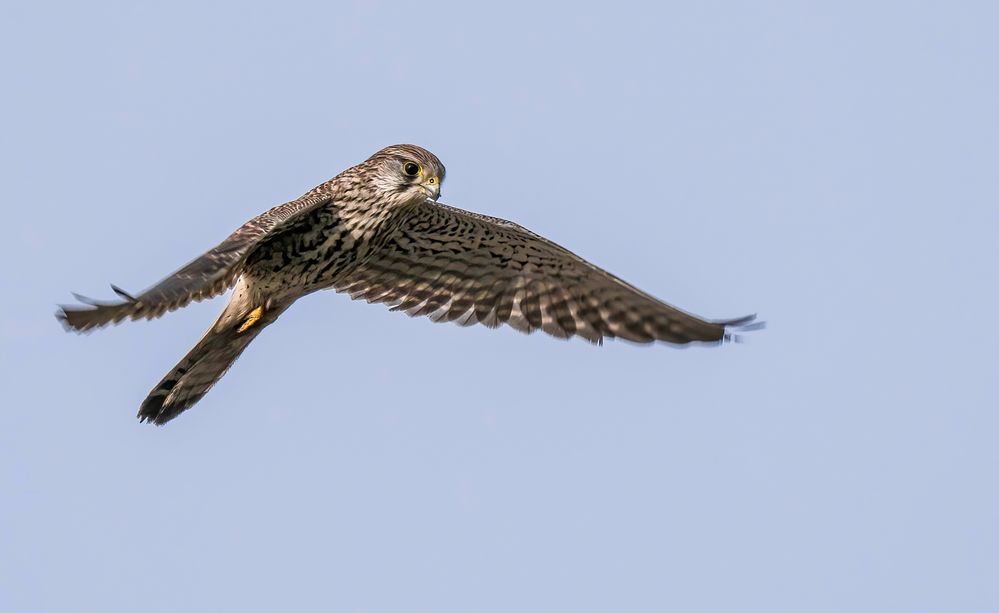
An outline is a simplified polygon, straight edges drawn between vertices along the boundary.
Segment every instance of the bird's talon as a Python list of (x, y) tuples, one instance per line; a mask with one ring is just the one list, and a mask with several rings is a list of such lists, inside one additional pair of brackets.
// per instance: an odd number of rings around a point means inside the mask
[(242, 333), (249, 329), (261, 319), (263, 312), (263, 307), (258, 306), (250, 312), (244, 321), (237, 330), (237, 333)]

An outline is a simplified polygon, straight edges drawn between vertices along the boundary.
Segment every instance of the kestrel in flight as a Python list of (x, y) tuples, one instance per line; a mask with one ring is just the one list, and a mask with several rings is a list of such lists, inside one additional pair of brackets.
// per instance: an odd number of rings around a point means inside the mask
[(717, 343), (730, 338), (732, 330), (754, 329), (753, 316), (717, 321), (704, 320), (660, 301), (550, 241), (512, 222), (461, 210), (437, 202), (446, 169), (435, 155), (415, 145), (389, 146), (295, 200), (279, 205), (245, 223), (223, 242), (152, 287), (134, 296), (112, 285), (121, 301), (100, 302), (78, 296), (83, 305), (62, 307), (57, 316), (68, 329), (83, 332), (127, 319), (149, 319), (235, 288), (223, 312), (197, 345), (154, 387), (139, 409), (138, 419), (162, 425), (194, 405), (219, 380), (250, 342), (298, 299), (317, 290), (332, 288), (368, 302), (381, 302), (412, 315), (427, 315), (434, 320), (497, 327), (504, 323), (529, 334), (538, 329), (560, 338), (579, 336), (598, 345), (605, 338), (620, 338), (639, 343)]

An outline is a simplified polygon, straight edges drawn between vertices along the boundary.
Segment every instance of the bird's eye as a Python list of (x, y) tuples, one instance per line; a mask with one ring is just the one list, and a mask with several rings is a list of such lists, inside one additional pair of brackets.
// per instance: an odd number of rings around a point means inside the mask
[(403, 167), (405, 174), (409, 176), (417, 176), (421, 171), (421, 167), (417, 164), (413, 162), (406, 162)]

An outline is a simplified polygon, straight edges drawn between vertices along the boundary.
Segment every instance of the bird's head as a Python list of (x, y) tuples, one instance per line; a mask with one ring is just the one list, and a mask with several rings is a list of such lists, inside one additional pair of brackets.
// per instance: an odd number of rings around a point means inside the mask
[(374, 181), (378, 183), (380, 188), (394, 193), (405, 198), (437, 200), (440, 194), (441, 185), (445, 177), (445, 167), (434, 154), (416, 145), (401, 144), (387, 147), (372, 155), (364, 165), (370, 165), (376, 169)]

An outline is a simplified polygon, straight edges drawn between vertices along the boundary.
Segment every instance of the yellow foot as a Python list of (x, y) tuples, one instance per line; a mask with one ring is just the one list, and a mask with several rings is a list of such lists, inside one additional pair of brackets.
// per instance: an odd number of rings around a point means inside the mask
[(260, 320), (263, 314), (263, 307), (258, 306), (249, 313), (245, 320), (238, 329), (236, 333), (241, 333), (252, 327), (256, 322)]

